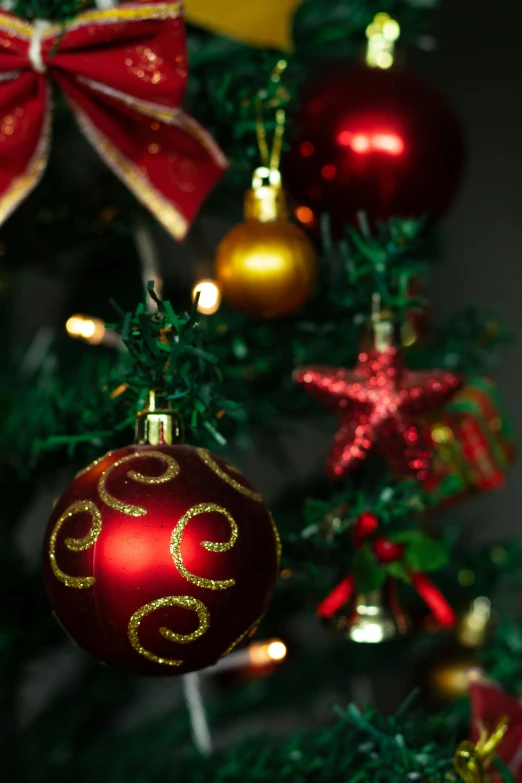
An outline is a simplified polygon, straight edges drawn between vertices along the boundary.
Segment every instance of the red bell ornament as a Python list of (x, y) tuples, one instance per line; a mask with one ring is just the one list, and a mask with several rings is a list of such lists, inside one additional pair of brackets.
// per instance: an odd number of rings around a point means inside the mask
[(77, 475), (55, 506), (48, 525), (43, 552), (45, 583), (56, 617), (72, 639), (104, 663), (139, 674), (174, 675), (197, 670), (212, 665), (255, 631), (268, 605), (277, 575), (281, 544), (272, 518), (261, 497), (235, 467), (204, 449), (164, 442), (162, 427), (144, 417), (150, 428), (145, 442), (107, 453)]
[(296, 119), (298, 133), (283, 163), (283, 171), (287, 188), (295, 203), (297, 217), (312, 228), (317, 227), (321, 213), (331, 214), (334, 225), (355, 220), (357, 211), (364, 210), (372, 222), (397, 217), (436, 219), (446, 210), (456, 191), (462, 172), (464, 157), (464, 144), (459, 122), (445, 97), (433, 86), (413, 74), (394, 68), (387, 70), (352, 65), (318, 77), (304, 94), (300, 112)]

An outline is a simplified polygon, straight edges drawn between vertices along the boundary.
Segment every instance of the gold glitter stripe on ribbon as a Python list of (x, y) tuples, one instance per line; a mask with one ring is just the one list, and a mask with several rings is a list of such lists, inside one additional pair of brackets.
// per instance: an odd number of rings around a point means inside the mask
[(120, 21), (131, 22), (138, 21), (175, 19), (183, 15), (183, 4), (182, 0), (177, 0), (176, 2), (164, 3), (127, 5), (124, 7), (116, 7), (104, 10), (95, 10), (87, 11), (78, 15), (72, 22), (67, 25), (67, 30), (73, 30), (86, 24), (99, 23), (110, 23)]
[(246, 639), (254, 635), (259, 625), (264, 617), (264, 613), (254, 621), (222, 654), (219, 658), (224, 658), (236, 648), (240, 644)]
[[(137, 21), (174, 19), (183, 15), (183, 4), (182, 0), (176, 2), (151, 4), (147, 5), (138, 4), (128, 7), (120, 7), (104, 10), (96, 10), (88, 11), (78, 15), (75, 19), (66, 24), (66, 31), (77, 29), (88, 24), (99, 23), (111, 23), (121, 21), (130, 22)], [(0, 31), (13, 32), (29, 41), (32, 37), (35, 29), (32, 24), (18, 17), (4, 14), (0, 12)], [(42, 36), (42, 40), (49, 39), (62, 32), (62, 24), (51, 24)]]
[(175, 564), (179, 572), (189, 581), (200, 587), (215, 590), (227, 589), (235, 584), (235, 579), (221, 580), (215, 580), (202, 577), (191, 573), (184, 565), (181, 554), (181, 542), (184, 529), (188, 522), (194, 517), (204, 513), (215, 512), (223, 515), (230, 524), (231, 532), (230, 540), (224, 543), (204, 541), (200, 545), (209, 552), (225, 552), (229, 550), (235, 545), (238, 535), (238, 530), (236, 522), (227, 510), (213, 503), (201, 503), (190, 508), (179, 521), (173, 531), (171, 536), (170, 551)]
[(53, 528), (49, 541), (49, 556), (51, 568), (55, 577), (68, 587), (80, 589), (91, 587), (95, 581), (94, 576), (71, 576), (64, 573), (57, 564), (56, 553), (57, 538), (63, 524), (74, 515), (80, 513), (89, 513), (92, 518), (92, 527), (88, 534), (82, 538), (66, 538), (64, 543), (69, 550), (75, 552), (84, 551), (93, 546), (101, 533), (102, 521), (100, 511), (93, 502), (86, 500), (73, 502), (57, 520)]
[(147, 514), (147, 509), (127, 503), (116, 498), (107, 490), (106, 485), (108, 479), (114, 469), (135, 459), (152, 458), (158, 459), (166, 465), (166, 471), (159, 476), (147, 476), (132, 470), (126, 474), (129, 478), (140, 483), (152, 485), (161, 484), (170, 481), (179, 474), (179, 464), (169, 455), (159, 451), (145, 451), (126, 455), (113, 463), (102, 473), (98, 485), (98, 493), (104, 503), (110, 507), (130, 516), (139, 517)]
[(141, 173), (136, 165), (119, 152), (115, 146), (95, 127), (84, 113), (70, 101), (71, 106), (81, 130), (98, 153), (109, 167), (146, 206), (175, 238), (180, 239), (184, 237), (187, 232), (189, 224), (180, 211), (173, 206), (172, 202), (168, 200), (155, 189), (146, 176)]
[(19, 70), (17, 71), (5, 72), (0, 74), (0, 82), (11, 81), (19, 77), (22, 73), (23, 72)]
[(179, 606), (197, 612), (199, 623), (197, 630), (189, 634), (179, 634), (165, 627), (160, 627), (160, 634), (170, 641), (185, 644), (192, 642), (204, 635), (210, 626), (210, 613), (203, 602), (193, 597), (187, 596), (171, 596), (155, 600), (145, 605), (132, 615), (128, 625), (128, 636), (130, 643), (134, 650), (151, 662), (169, 666), (179, 666), (183, 664), (183, 660), (178, 660), (160, 657), (145, 649), (140, 642), (138, 632), (142, 619), (158, 609), (166, 607)]
[(223, 168), (228, 168), (228, 160), (210, 134), (193, 118), (187, 115), (181, 108), (176, 116), (176, 125), (195, 138), (202, 144), (209, 153), (216, 164)]
[(275, 539), (276, 549), (277, 565), (278, 570), (279, 568), (281, 559), (282, 551), (282, 546), (280, 536), (274, 520), (272, 514), (269, 512), (270, 521), (271, 523)]
[(26, 197), (31, 190), (38, 184), (46, 168), (49, 152), (51, 136), (51, 127), (52, 109), (50, 91), (48, 86), (46, 92), (46, 103), (42, 125), (41, 135), (25, 172), (20, 176), (16, 177), (0, 198), (0, 223), (4, 222), (9, 216)]
[(144, 115), (165, 124), (177, 127), (200, 142), (209, 153), (216, 165), (226, 169), (228, 161), (210, 134), (195, 120), (189, 116), (179, 107), (167, 107), (140, 99), (104, 84), (83, 76), (78, 76), (77, 81), (85, 85), (95, 92), (99, 92), (121, 102)]
[(206, 465), (226, 483), (233, 487), (236, 490), (247, 497), (258, 502), (262, 502), (262, 496), (255, 491), (245, 486), (238, 481), (223, 470), (206, 449), (198, 448), (197, 453)]
[(133, 96), (104, 84), (80, 75), (77, 77), (77, 81), (95, 92), (99, 92), (123, 103), (144, 115), (168, 125), (176, 125), (182, 127), (177, 121), (176, 116), (181, 110), (176, 107), (167, 107), (138, 99)]
[(34, 28), (30, 23), (20, 18), (5, 14), (0, 12), (0, 30), (4, 30), (7, 32), (13, 32), (26, 39), (30, 39), (32, 37)]

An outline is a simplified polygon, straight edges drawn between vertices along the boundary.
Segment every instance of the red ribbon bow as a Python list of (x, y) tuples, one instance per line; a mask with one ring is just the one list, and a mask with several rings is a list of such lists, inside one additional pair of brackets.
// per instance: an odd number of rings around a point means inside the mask
[(65, 26), (38, 21), (33, 25), (6, 11), (0, 11), (0, 222), (4, 221), (36, 185), (44, 172), (49, 152), (52, 107), (50, 81), (57, 83), (65, 94), (82, 131), (111, 169), (176, 238), (184, 236), (200, 204), (222, 173), (227, 162), (212, 138), (180, 108), (187, 80), (186, 43), (181, 0), (162, 2), (128, 2), (107, 10), (91, 10), (79, 15)]
[[(408, 577), (412, 585), (441, 625), (448, 626), (454, 625), (456, 618), (452, 609), (438, 588), (421, 572), (409, 572)], [(344, 605), (352, 598), (355, 590), (355, 579), (353, 575), (348, 575), (333, 589), (319, 605), (317, 611), (319, 616), (330, 618)], [(373, 552), (378, 562), (384, 564), (394, 562), (400, 559), (404, 549), (404, 545), (391, 542), (383, 538), (376, 538), (373, 542)], [(378, 529), (378, 520), (373, 514), (363, 513), (357, 519), (354, 531), (354, 541), (357, 549)]]

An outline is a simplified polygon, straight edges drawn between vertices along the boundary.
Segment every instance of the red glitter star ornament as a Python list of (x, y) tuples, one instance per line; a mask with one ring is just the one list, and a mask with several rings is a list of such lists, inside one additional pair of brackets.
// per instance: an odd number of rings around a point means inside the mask
[(341, 429), (335, 434), (333, 447), (328, 459), (327, 474), (337, 480), (363, 462), (373, 447), (377, 447), (397, 470), (411, 472), (421, 481), (426, 478), (432, 451), (420, 428), (418, 416), (439, 407), (460, 387), (460, 378), (453, 373), (442, 370), (411, 372), (404, 367), (402, 352), (394, 346), (386, 346), (380, 350), (376, 347), (360, 353), (356, 367), (352, 370), (325, 366), (305, 366), (294, 371), (294, 380), (305, 388), (309, 394), (338, 415)]

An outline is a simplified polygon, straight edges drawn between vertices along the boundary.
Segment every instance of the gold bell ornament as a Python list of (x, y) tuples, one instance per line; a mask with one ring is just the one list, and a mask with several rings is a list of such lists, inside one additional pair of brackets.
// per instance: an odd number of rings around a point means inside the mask
[(245, 221), (228, 233), (219, 246), (215, 262), (215, 276), (224, 298), (231, 306), (256, 318), (271, 319), (289, 315), (305, 304), (312, 292), (316, 278), (316, 256), (313, 246), (303, 230), (290, 222), (279, 167), (285, 120), (285, 110), (277, 109), (273, 148), (269, 154), (262, 117), (258, 113), (257, 136), (263, 165), (254, 171), (252, 186), (245, 194)]
[(405, 633), (408, 629), (408, 623), (407, 619), (398, 606), (395, 597), (395, 585), (389, 580), (384, 589), (377, 589), (364, 594), (360, 593), (356, 595), (355, 604), (352, 611), (348, 614), (343, 612), (335, 616), (332, 623), (333, 630), (354, 642), (368, 644), (376, 644), (391, 640)]

